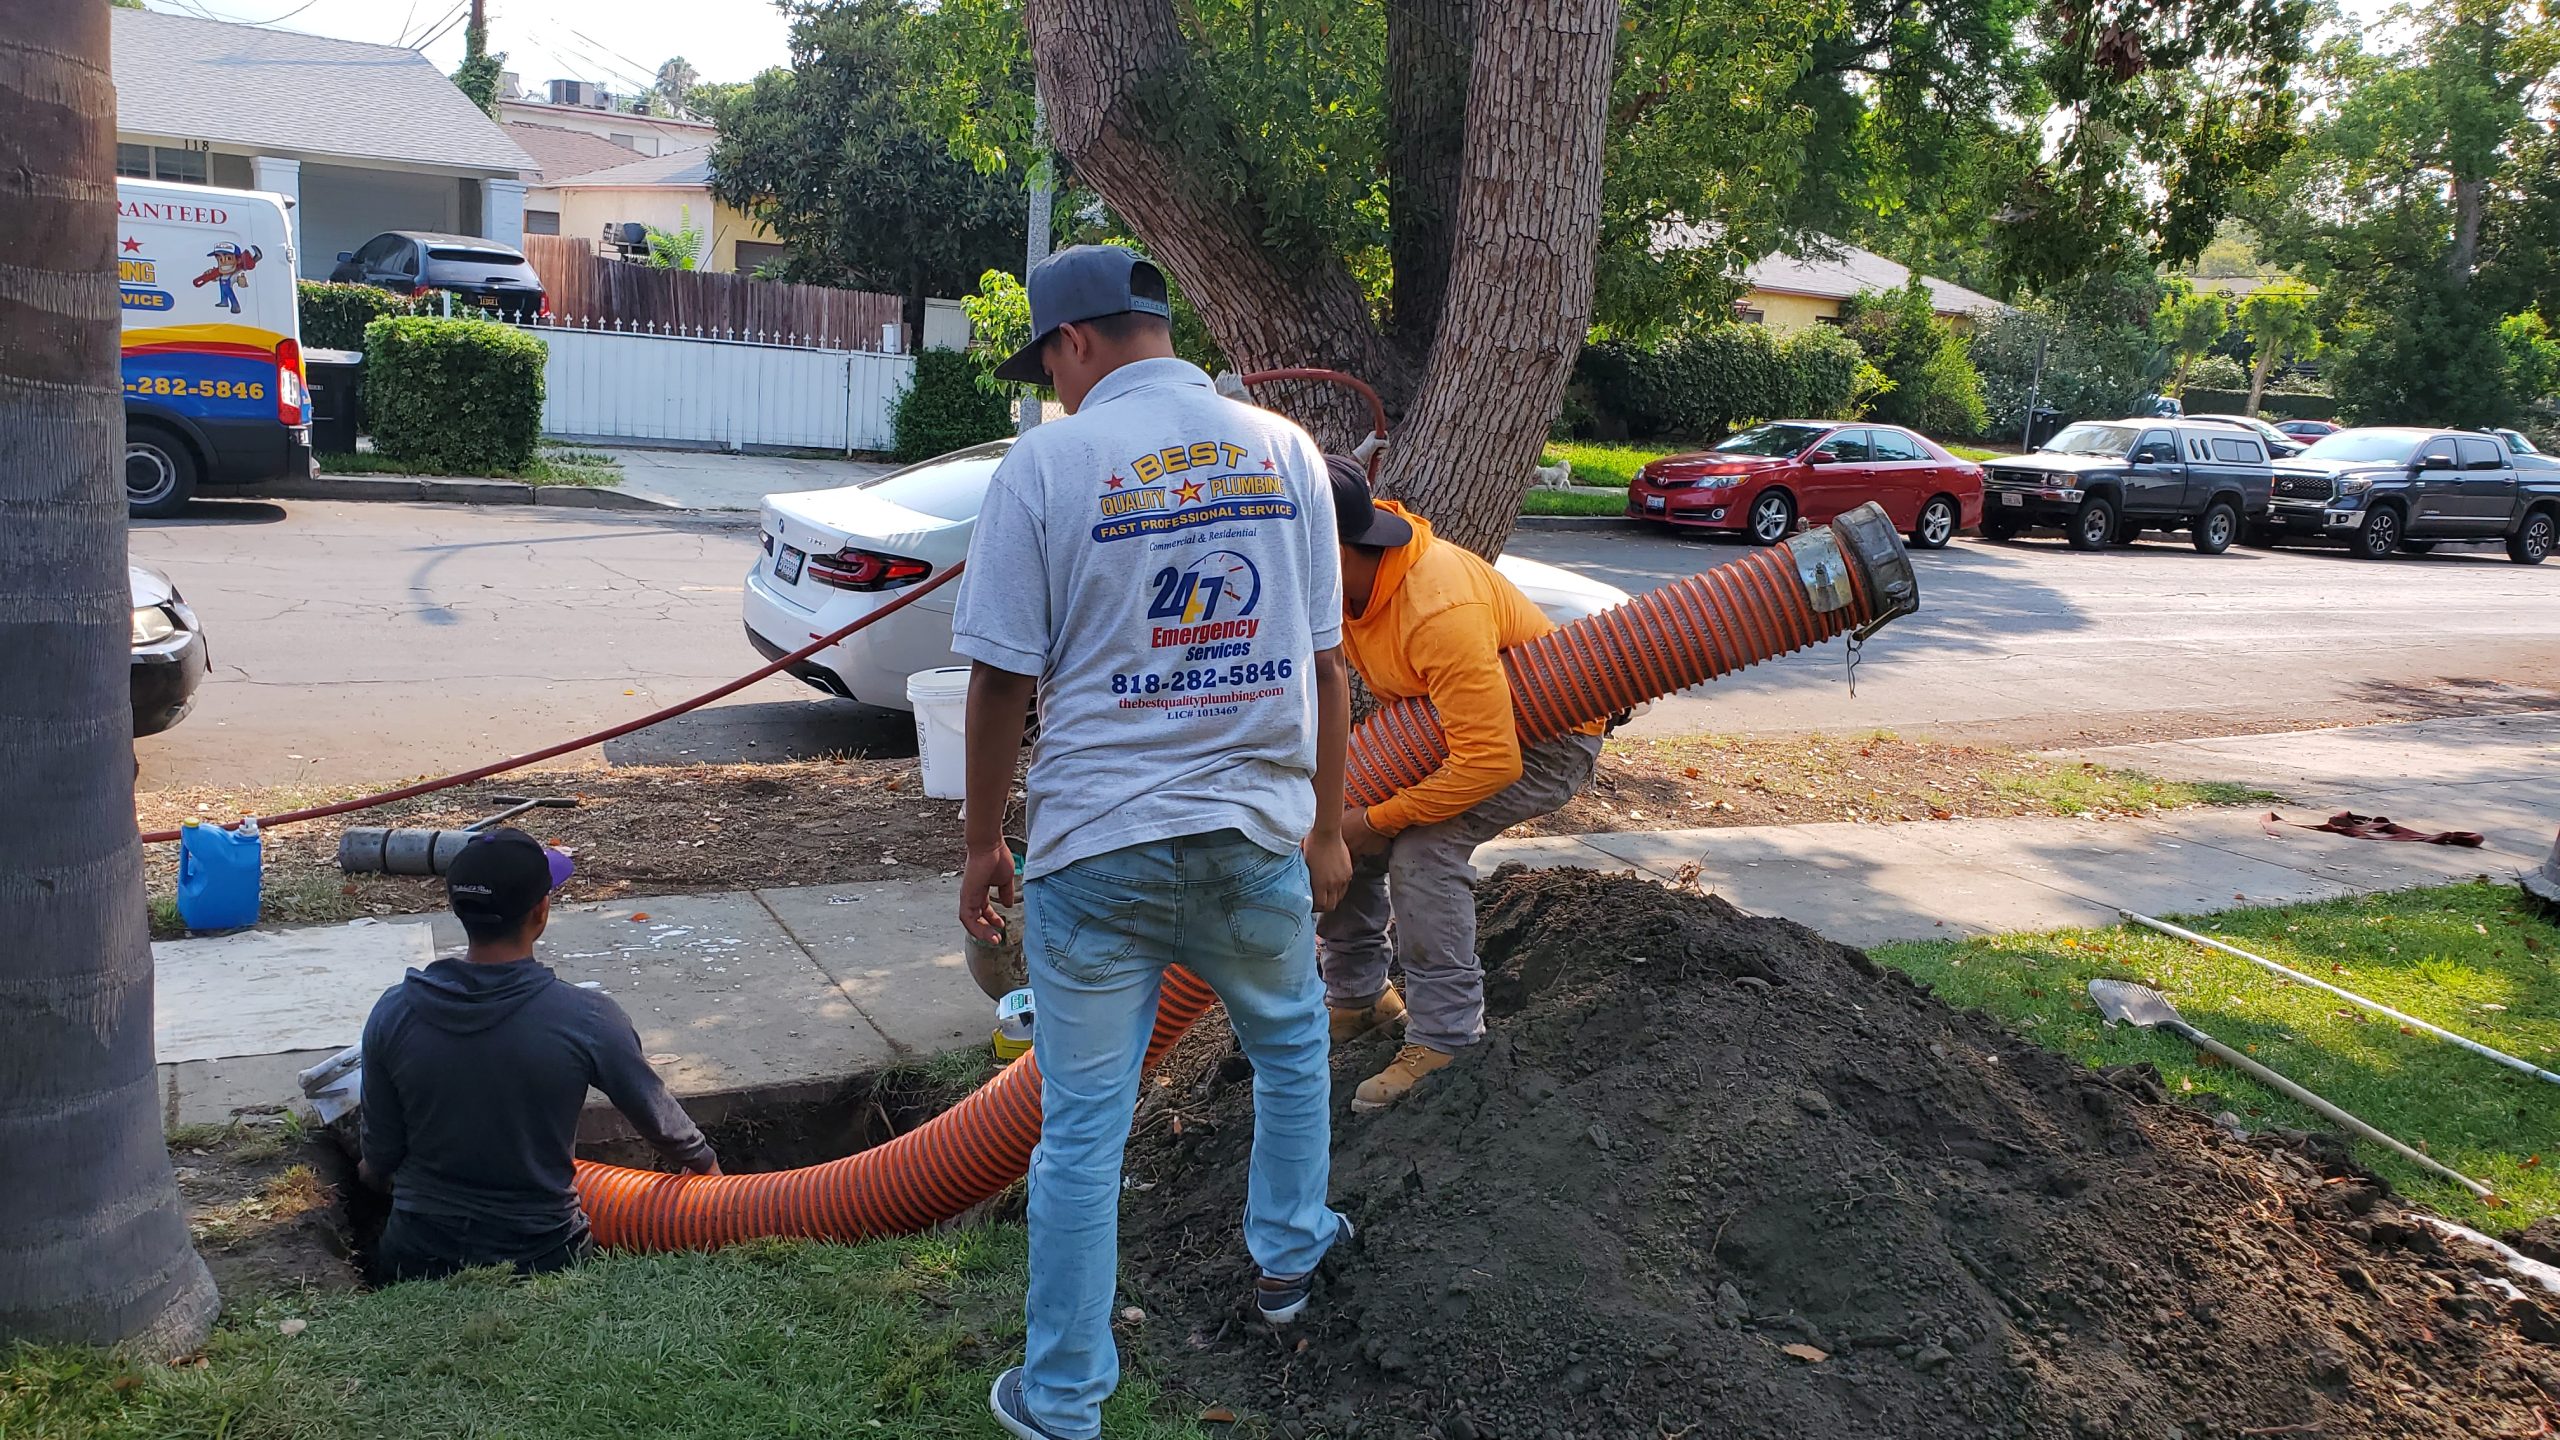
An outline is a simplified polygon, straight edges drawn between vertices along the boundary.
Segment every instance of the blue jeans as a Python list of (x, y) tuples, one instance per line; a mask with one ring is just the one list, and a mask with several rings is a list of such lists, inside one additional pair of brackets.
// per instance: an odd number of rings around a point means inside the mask
[(1231, 830), (1140, 845), (1078, 861), (1025, 886), (1025, 957), (1035, 1001), (1036, 1054), (1043, 1076), (1043, 1128), (1029, 1171), (1030, 1266), (1023, 1395), (1037, 1423), (1068, 1440), (1099, 1436), (1101, 1404), (1117, 1386), (1119, 1365), (1111, 1329), (1122, 1161), (1165, 966), (1178, 961), (1215, 988), (1254, 1071), (1255, 1123), (1243, 1233), (1251, 1256), (1267, 1274), (1294, 1275), (1313, 1269), (1341, 1233), (1342, 1219), (1328, 1208), (1330, 1093), (1328, 1024), (1314, 952), (1310, 880), (1299, 853), (1275, 854)]

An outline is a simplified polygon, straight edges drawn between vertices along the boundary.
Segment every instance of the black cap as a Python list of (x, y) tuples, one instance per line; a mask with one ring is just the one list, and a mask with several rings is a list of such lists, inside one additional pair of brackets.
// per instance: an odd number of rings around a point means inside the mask
[(1045, 385), (1051, 380), (1040, 354), (1042, 343), (1059, 325), (1133, 312), (1169, 318), (1171, 314), (1162, 275), (1153, 264), (1122, 246), (1078, 245), (1048, 255), (1030, 270), (1026, 284), (1032, 331), (1031, 340), (992, 372), (998, 380)]
[(448, 901), (458, 919), (487, 926), (512, 926), (526, 918), (542, 900), (570, 878), (575, 866), (567, 853), (547, 847), (519, 829), (503, 828), (480, 833), (455, 856), (446, 871)]
[(1404, 518), (1376, 507), (1365, 465), (1351, 457), (1335, 454), (1325, 456), (1334, 498), (1339, 539), (1343, 543), (1389, 549), (1412, 541), (1415, 532)]

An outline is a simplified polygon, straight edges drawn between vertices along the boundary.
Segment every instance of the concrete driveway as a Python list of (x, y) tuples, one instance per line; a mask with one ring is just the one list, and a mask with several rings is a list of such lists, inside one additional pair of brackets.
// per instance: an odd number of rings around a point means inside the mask
[(891, 472), (894, 464), (810, 455), (731, 454), (723, 451), (617, 448), (600, 449), (622, 465), (624, 479), (615, 489), (673, 508), (707, 511), (757, 511), (766, 494), (843, 486)]
[[(171, 732), (138, 742), (144, 785), (352, 783), (438, 772), (533, 748), (687, 697), (755, 666), (739, 617), (742, 576), (760, 556), (749, 516), (633, 515), (522, 508), (207, 500), (182, 520), (135, 525), (131, 553), (174, 577), (208, 630), (213, 671), (194, 714)], [(2332, 553), (2240, 552), (2205, 558), (2178, 544), (2085, 555), (2053, 543), (1959, 544), (1916, 557), (1925, 608), (1870, 642), (1853, 699), (1837, 642), (1658, 704), (1638, 725), (1646, 732), (1900, 729), (2041, 744), (2098, 744), (2497, 709), (2560, 707), (2560, 569), (2455, 554), (2375, 564)], [(799, 683), (770, 678), (700, 713), (608, 746), (601, 762), (722, 761), (913, 747), (908, 718), (826, 699)], [(1611, 529), (1521, 532), (1514, 549), (1640, 590), (1749, 553), (1733, 545)]]

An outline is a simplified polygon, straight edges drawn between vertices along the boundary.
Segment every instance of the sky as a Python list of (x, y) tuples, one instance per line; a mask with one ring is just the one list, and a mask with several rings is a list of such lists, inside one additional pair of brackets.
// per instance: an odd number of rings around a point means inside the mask
[[(506, 54), (506, 64), (526, 88), (538, 91), (551, 78), (592, 80), (621, 95), (644, 89), (663, 60), (682, 54), (705, 81), (740, 81), (788, 60), (786, 20), (765, 0), (487, 0), (492, 48)], [(450, 71), (462, 60), (465, 0), (145, 0), (151, 10), (300, 31), (349, 40), (420, 47), (440, 68)]]

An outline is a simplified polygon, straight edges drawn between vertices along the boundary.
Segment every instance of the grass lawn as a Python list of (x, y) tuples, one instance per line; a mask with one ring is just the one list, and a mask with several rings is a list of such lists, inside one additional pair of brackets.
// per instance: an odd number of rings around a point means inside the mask
[(2006, 445), (1988, 447), (1984, 446), (1958, 444), (1941, 441), (1942, 447), (1960, 458), (1978, 463), (2023, 453), (2018, 447)]
[(1617, 443), (1549, 441), (1539, 462), (1543, 468), (1570, 461), (1575, 482), (1587, 486), (1628, 487), (1635, 473), (1645, 464), (1675, 450), (1668, 448)]
[[(993, 1435), (984, 1400), (995, 1373), (1019, 1359), (1025, 1238), (1019, 1226), (988, 1226), (856, 1246), (769, 1240), (708, 1255), (614, 1256), (571, 1272), (515, 1284), (492, 1271), (361, 1295), (239, 1297), (200, 1366), (128, 1366), (105, 1352), (67, 1348), (0, 1350), (0, 1436), (132, 1440), (363, 1440), (373, 1437), (660, 1437), (896, 1437), (926, 1440)], [(1133, 1373), (1105, 1411), (1106, 1434), (1131, 1440), (1196, 1440), (1198, 1428), (1154, 1415), (1158, 1392)]]
[[(2560, 1212), (2560, 1110), (2551, 1087), (2240, 960), (2146, 931), (2123, 928), (1893, 945), (1875, 951), (1876, 958), (1930, 982), (1953, 1005), (1984, 1007), (2042, 1043), (2095, 1064), (2152, 1061), (2175, 1093), (2216, 1095), (2248, 1125), (2323, 1128), (2319, 1118), (2166, 1034), (2104, 1027), (2084, 987), (2095, 976), (2133, 979), (2165, 991), (2189, 1022), (2366, 1121), (2491, 1188), (2508, 1202), (2496, 1210), (2382, 1148), (2359, 1143), (2357, 1157), (2408, 1196), (2462, 1223), (2501, 1232)], [(2482, 882), (2306, 905), (2232, 911), (2185, 923), (2200, 931), (2550, 1069), (2560, 1055), (2560, 927), (2531, 913), (2514, 885)]]
[(1590, 494), (1567, 491), (1532, 489), (1524, 492), (1518, 513), (1531, 516), (1624, 516), (1627, 504), (1625, 496), (1617, 494)]
[[(622, 477), (620, 463), (604, 453), (559, 446), (541, 445), (530, 463), (518, 470), (493, 470), (486, 476), (465, 477), (509, 479), (536, 485), (607, 487), (618, 484)], [(372, 452), (321, 456), (322, 475), (443, 475), (441, 471), (395, 460)]]

